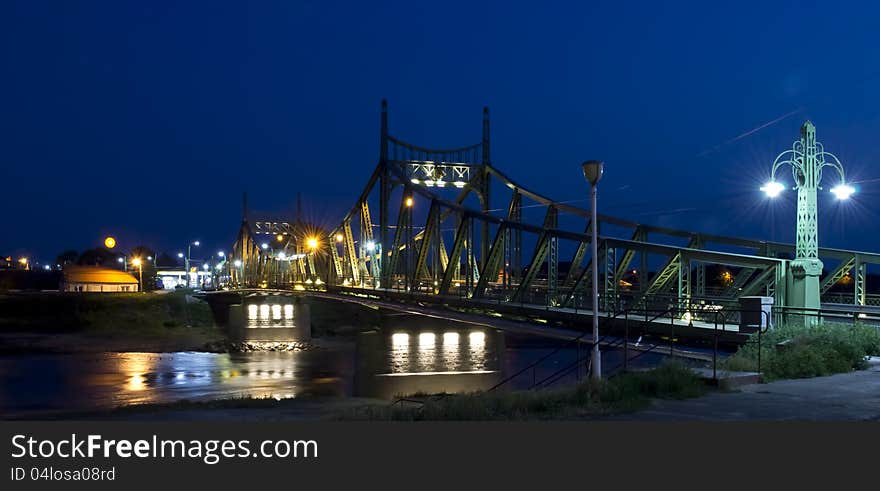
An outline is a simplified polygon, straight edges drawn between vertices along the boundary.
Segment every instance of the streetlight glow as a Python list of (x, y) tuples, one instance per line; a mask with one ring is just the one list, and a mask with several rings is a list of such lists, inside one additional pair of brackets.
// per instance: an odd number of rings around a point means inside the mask
[(413, 203), (413, 198), (411, 197), (407, 197), (405, 201), (406, 208), (407, 207), (412, 207)]
[(309, 237), (307, 240), (307, 246), (311, 249), (315, 250), (318, 246), (318, 242), (317, 238), (313, 237)]
[(184, 256), (185, 255), (181, 252), (178, 253), (178, 258), (183, 258)]
[(242, 261), (240, 260), (235, 260), (234, 262), (234, 266), (237, 267), (241, 267), (242, 265)]
[(193, 245), (198, 246), (200, 246), (200, 241), (196, 240), (198, 241), (194, 241), (193, 244)]
[(265, 250), (269, 248), (267, 247), (269, 247), (267, 243), (264, 243), (260, 246)]
[(224, 251), (219, 251), (218, 254), (218, 256), (222, 258), (226, 256), (225, 255)]
[(365, 245), (367, 250), (371, 252), (375, 250), (375, 243), (371, 241), (368, 241)]
[(336, 234), (335, 238), (337, 242), (342, 242), (343, 240), (343, 236), (341, 233), (337, 233), (339, 234)]
[(852, 186), (842, 183), (829, 190), (833, 193), (838, 200), (846, 200), (852, 196), (855, 192), (855, 190)]
[(762, 191), (770, 198), (774, 198), (780, 195), (781, 192), (785, 189), (784, 185), (776, 181), (771, 180), (759, 189)]
[(131, 262), (133, 266), (141, 267), (142, 262), (140, 258), (133, 258)]

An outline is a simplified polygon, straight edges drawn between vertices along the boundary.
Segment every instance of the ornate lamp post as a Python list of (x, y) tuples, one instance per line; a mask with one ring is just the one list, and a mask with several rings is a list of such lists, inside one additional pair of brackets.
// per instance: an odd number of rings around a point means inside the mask
[(591, 221), (590, 225), (592, 264), (592, 332), (593, 344), (591, 358), (591, 379), (598, 382), (601, 378), (601, 356), (599, 346), (598, 317), (598, 252), (597, 237), (598, 233), (597, 208), (597, 185), (603, 174), (604, 166), (603, 161), (592, 160), (582, 163), (583, 175), (591, 187)]
[(794, 142), (792, 148), (781, 153), (775, 160), (772, 167), (770, 181), (760, 188), (771, 198), (778, 196), (786, 187), (775, 179), (777, 170), (785, 164), (790, 165), (797, 195), (796, 256), (789, 266), (787, 293), (787, 304), (792, 307), (809, 310), (818, 310), (821, 306), (819, 277), (824, 266), (818, 256), (817, 193), (822, 177), (823, 167), (833, 167), (839, 175), (841, 182), (829, 190), (840, 200), (848, 199), (856, 190), (846, 183), (844, 170), (838, 158), (824, 149), (821, 143), (815, 140), (815, 126), (808, 120), (802, 125), (800, 139)]

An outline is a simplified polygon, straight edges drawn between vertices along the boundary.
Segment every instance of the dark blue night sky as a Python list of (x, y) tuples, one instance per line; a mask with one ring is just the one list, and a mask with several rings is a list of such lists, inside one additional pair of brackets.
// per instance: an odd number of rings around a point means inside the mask
[[(877, 30), (880, 6), (872, 2), (394, 2), (271, 1), (235, 2), (6, 1), (0, 14), (0, 159), (2, 169), (0, 252), (51, 261), (62, 249), (96, 247), (106, 233), (116, 235), (124, 248), (143, 243), (174, 253), (189, 240), (200, 239), (211, 249), (229, 247), (238, 225), (242, 191), (248, 191), (253, 210), (292, 215), (300, 191), (307, 216), (328, 223), (337, 222), (361, 190), (377, 161), (380, 99), (389, 99), (391, 134), (424, 146), (459, 146), (479, 141), (482, 105), (491, 106), (493, 162), (513, 178), (559, 200), (584, 199), (587, 191), (578, 166), (583, 159), (600, 158), (608, 163), (600, 191), (600, 211), (647, 223), (752, 238), (794, 241), (794, 193), (771, 207), (758, 190), (776, 154), (790, 147), (804, 118), (816, 123), (819, 140), (841, 159), (860, 192), (851, 203), (835, 203), (823, 193), (820, 203), (820, 242), (824, 245), (877, 251), (876, 201), (880, 187), (880, 54)], [(778, 118), (773, 124), (741, 138), (735, 138)]]

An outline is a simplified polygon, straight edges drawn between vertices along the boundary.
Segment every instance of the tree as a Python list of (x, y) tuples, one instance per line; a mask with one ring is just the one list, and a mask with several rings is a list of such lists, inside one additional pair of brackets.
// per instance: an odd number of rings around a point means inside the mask
[(69, 264), (76, 264), (79, 258), (79, 253), (76, 251), (71, 249), (63, 252), (56, 257), (55, 264), (63, 266)]
[[(148, 258), (158, 259), (155, 255), (155, 251), (145, 245), (140, 245), (133, 248), (130, 252), (129, 256), (130, 260), (138, 257), (141, 261), (141, 273), (143, 276), (143, 285), (144, 291), (151, 291), (157, 289), (157, 271), (154, 260)], [(136, 275), (139, 271), (134, 267), (130, 267), (130, 272)]]
[(155, 251), (146, 246), (140, 245), (135, 247), (131, 250), (129, 255), (131, 258), (138, 257), (146, 264), (146, 262), (152, 263), (153, 261), (147, 259), (151, 257), (155, 257)]
[(158, 267), (173, 268), (178, 267), (180, 264), (177, 258), (163, 252), (157, 258), (156, 263)]
[(77, 260), (77, 264), (82, 265), (103, 265), (110, 266), (114, 265), (118, 255), (108, 249), (101, 247), (89, 249), (82, 252)]

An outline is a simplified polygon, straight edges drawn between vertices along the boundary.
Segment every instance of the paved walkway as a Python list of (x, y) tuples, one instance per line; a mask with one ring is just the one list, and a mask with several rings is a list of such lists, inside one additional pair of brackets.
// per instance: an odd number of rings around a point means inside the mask
[(715, 393), (699, 398), (679, 401), (669, 400), (656, 400), (651, 408), (631, 414), (616, 416), (610, 419), (666, 421), (671, 420), (734, 421), (752, 420), (775, 421), (794, 420), (821, 421), (880, 421), (880, 358), (874, 357), (868, 370), (817, 378), (779, 381), (766, 384), (757, 384), (740, 387), (739, 392)]

